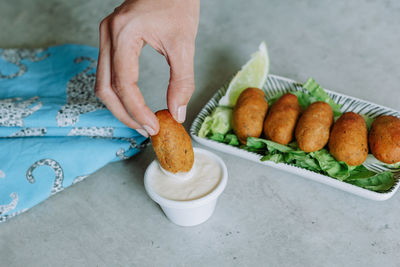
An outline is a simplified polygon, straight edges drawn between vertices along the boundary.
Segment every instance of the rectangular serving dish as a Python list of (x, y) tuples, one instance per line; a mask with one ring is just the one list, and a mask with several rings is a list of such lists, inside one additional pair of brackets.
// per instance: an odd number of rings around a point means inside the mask
[[(260, 161), (262, 155), (244, 150), (240, 148), (208, 139), (199, 137), (198, 133), (205, 117), (210, 115), (217, 106), (219, 101), (225, 94), (228, 86), (223, 86), (216, 93), (203, 108), (192, 123), (190, 130), (190, 134), (195, 141), (201, 144), (220, 151), (259, 163), (259, 164), (269, 166), (278, 169), (318, 182), (322, 183), (347, 192), (369, 199), (380, 201), (386, 200), (393, 196), (397, 191), (400, 185), (399, 180), (400, 174), (400, 170), (392, 170), (395, 175), (396, 182), (392, 188), (384, 192), (375, 192), (332, 178), (328, 176), (305, 169), (284, 163), (277, 163), (270, 161)], [(366, 115), (372, 118), (382, 115), (391, 115), (400, 117), (400, 112), (363, 100), (324, 89), (335, 102), (342, 105), (342, 112), (352, 111), (359, 114)], [(263, 88), (266, 94), (267, 99), (271, 98), (282, 92), (285, 93), (292, 91), (304, 90), (301, 84), (293, 80), (275, 75), (270, 74)], [(375, 172), (381, 172), (390, 169), (383, 165), (382, 164), (364, 164), (365, 167)]]

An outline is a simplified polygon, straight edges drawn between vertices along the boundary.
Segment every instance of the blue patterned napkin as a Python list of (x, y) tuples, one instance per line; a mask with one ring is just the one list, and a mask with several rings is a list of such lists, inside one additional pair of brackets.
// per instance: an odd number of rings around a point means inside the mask
[(76, 45), (64, 45), (41, 49), (0, 49), (0, 218), (0, 222), (27, 210), (52, 195), (77, 182), (109, 162), (127, 158), (137, 153), (147, 142), (146, 138), (119, 122), (94, 95), (95, 71), (98, 50), (92, 47)]

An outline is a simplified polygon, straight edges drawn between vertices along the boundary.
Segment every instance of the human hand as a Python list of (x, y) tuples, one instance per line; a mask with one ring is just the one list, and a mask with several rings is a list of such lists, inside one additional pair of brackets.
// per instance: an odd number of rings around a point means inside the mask
[(145, 136), (158, 134), (159, 128), (158, 120), (147, 105), (137, 85), (139, 71), (138, 60), (142, 47), (147, 43), (165, 57), (170, 67), (170, 78), (167, 95), (167, 105), (170, 112), (177, 121), (181, 123), (185, 120), (187, 105), (194, 90), (194, 72), (193, 67), (194, 49), (199, 17), (199, 0), (127, 0), (100, 23), (100, 46), (95, 89), (96, 95), (120, 121)]

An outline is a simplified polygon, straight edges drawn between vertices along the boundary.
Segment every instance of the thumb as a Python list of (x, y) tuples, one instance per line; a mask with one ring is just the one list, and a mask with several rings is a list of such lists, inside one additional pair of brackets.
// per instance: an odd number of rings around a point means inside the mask
[(176, 48), (168, 54), (168, 62), (170, 66), (170, 78), (167, 95), (167, 103), (169, 111), (177, 122), (181, 123), (185, 122), (187, 105), (195, 89), (194, 80), (194, 69), (193, 65), (194, 53), (194, 43), (189, 45), (180, 46)]

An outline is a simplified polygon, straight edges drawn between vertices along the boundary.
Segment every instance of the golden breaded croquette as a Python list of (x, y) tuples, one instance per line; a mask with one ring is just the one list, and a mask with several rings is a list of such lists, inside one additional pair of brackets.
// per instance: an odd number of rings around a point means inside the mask
[(246, 144), (248, 137), (259, 137), (262, 132), (264, 119), (268, 109), (268, 103), (265, 98), (265, 94), (263, 90), (256, 88), (248, 88), (241, 93), (233, 110), (232, 119), (233, 129), (239, 140), (242, 144)]
[(310, 152), (317, 151), (321, 149), (328, 143), (330, 131), (331, 126), (333, 122), (333, 112), (331, 107), (328, 103), (324, 102), (315, 102), (310, 104), (301, 116), (297, 124), (295, 132), (295, 136), (300, 149), (306, 152)]
[(190, 136), (186, 131), (183, 126), (174, 119), (168, 110), (161, 110), (154, 113), (158, 119), (160, 127), (158, 134), (151, 137), (152, 145), (161, 166), (166, 170), (173, 173), (190, 171), (194, 162), (194, 154)]
[(372, 124), (371, 129), (369, 135), (369, 144), (372, 154), (379, 160), (385, 163), (390, 164), (396, 163), (400, 161), (400, 119), (397, 117), (384, 115), (386, 116), (381, 116), (374, 120)]
[(334, 125), (331, 132), (329, 142), (329, 151), (336, 160), (345, 162), (349, 165), (354, 166), (361, 165), (366, 159), (368, 155), (368, 133), (366, 124), (364, 118), (360, 115), (353, 112), (348, 112), (341, 115)]
[(285, 145), (289, 143), (293, 139), (293, 135), (298, 118), (301, 112), (301, 108), (298, 101), (297, 96), (293, 94), (287, 93), (278, 99), (272, 106), (269, 112), (266, 117), (264, 124), (264, 133), (266, 138), (278, 143)]

